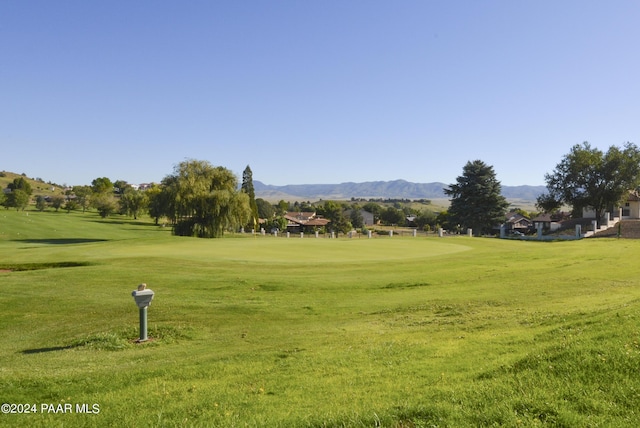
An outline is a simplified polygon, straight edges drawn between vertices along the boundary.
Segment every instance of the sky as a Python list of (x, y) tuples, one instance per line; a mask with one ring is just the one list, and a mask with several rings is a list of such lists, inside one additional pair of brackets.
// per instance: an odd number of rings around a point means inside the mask
[(255, 180), (271, 185), (336, 183), (397, 180), (454, 183), (467, 162), (479, 159), (492, 167), (502, 185), (541, 185), (572, 146), (586, 141), (603, 150), (629, 142), (640, 144), (640, 2), (633, 0), (498, 1), (388, 0), (162, 1), (0, 0), (0, 169), (60, 184), (81, 185), (101, 176), (136, 184), (162, 181), (181, 162), (192, 158), (228, 168), (239, 176), (248, 164)]

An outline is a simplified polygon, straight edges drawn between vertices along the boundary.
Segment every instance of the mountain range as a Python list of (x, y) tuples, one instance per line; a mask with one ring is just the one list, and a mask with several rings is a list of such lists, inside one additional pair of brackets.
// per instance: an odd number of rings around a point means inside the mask
[[(400, 179), (391, 181), (353, 182), (348, 182), (336, 184), (306, 184), (277, 186), (265, 184), (259, 181), (253, 180), (256, 197), (268, 200), (312, 200), (327, 199), (342, 200), (354, 198), (370, 199), (374, 198), (407, 199), (444, 199), (448, 198), (442, 190), (450, 185), (441, 182), (423, 183), (415, 183)], [(529, 201), (533, 201), (546, 190), (546, 186), (532, 186), (528, 185), (516, 186), (506, 186), (502, 185), (502, 195), (508, 199), (517, 199)]]

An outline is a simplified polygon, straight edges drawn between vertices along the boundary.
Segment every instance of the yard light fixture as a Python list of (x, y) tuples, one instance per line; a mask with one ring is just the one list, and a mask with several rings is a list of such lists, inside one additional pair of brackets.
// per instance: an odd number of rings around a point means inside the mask
[(141, 283), (136, 290), (132, 292), (135, 302), (139, 308), (140, 328), (140, 336), (137, 341), (138, 343), (143, 342), (148, 340), (147, 333), (147, 309), (150, 304), (154, 296), (154, 292), (150, 289), (147, 289), (145, 283)]

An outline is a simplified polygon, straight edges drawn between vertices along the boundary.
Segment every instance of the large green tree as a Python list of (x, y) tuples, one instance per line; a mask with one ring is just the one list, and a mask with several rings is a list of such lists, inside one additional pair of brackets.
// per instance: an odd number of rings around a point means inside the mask
[(112, 193), (106, 192), (101, 193), (94, 193), (91, 199), (91, 203), (94, 208), (96, 208), (101, 217), (104, 218), (108, 217), (113, 214), (117, 211), (117, 202), (115, 197)]
[(75, 200), (77, 201), (78, 205), (82, 207), (83, 213), (88, 209), (91, 204), (91, 197), (93, 192), (92, 187), (84, 185), (82, 186), (74, 186), (72, 190), (73, 195), (75, 195)]
[(4, 204), (6, 208), (16, 208), (16, 210), (24, 210), (29, 203), (32, 192), (31, 184), (23, 177), (18, 177), (13, 180), (7, 187), (10, 191), (4, 199)]
[(135, 219), (148, 205), (148, 201), (145, 191), (137, 190), (130, 186), (128, 186), (122, 191), (119, 202), (121, 211), (121, 213), (131, 216)]
[(60, 207), (64, 204), (66, 199), (63, 195), (57, 194), (51, 196), (50, 201), (51, 206), (57, 211), (55, 212), (59, 211)]
[(340, 203), (332, 201), (326, 201), (322, 206), (318, 207), (317, 213), (330, 221), (328, 228), (336, 232), (343, 233), (348, 233), (353, 227), (348, 218), (344, 215), (345, 207)]
[(156, 225), (159, 224), (160, 217), (166, 216), (168, 217), (170, 212), (169, 207), (169, 197), (168, 191), (166, 191), (164, 185), (153, 185), (145, 191), (145, 193), (147, 200), (147, 207), (149, 215), (154, 219)]
[(380, 212), (380, 219), (383, 223), (387, 225), (391, 225), (404, 226), (405, 220), (405, 216), (403, 211), (394, 207), (388, 207)]
[(419, 211), (414, 221), (414, 222), (419, 229), (424, 230), (430, 230), (435, 227), (437, 221), (437, 217), (436, 213), (430, 210)]
[(30, 200), (30, 196), (25, 190), (21, 189), (12, 190), (6, 197), (5, 204), (7, 208), (11, 207), (16, 208), (17, 211), (25, 209), (28, 205)]
[(114, 186), (110, 179), (106, 177), (100, 177), (93, 180), (91, 185), (92, 189), (95, 194), (110, 193), (114, 192)]
[(214, 167), (208, 161), (189, 160), (178, 164), (175, 168), (173, 176), (167, 178), (165, 181), (170, 187), (167, 192), (175, 198), (171, 205), (175, 212), (176, 223), (173, 230), (176, 234), (211, 238), (223, 236), (225, 229), (246, 224), (251, 214), (248, 194), (237, 190), (238, 184), (235, 175), (229, 170), (223, 167)]
[(506, 200), (501, 194), (501, 186), (492, 167), (480, 160), (468, 161), (463, 168), (463, 174), (457, 178), (456, 183), (452, 184), (447, 188), (443, 189), (445, 194), (451, 197), (451, 204), (448, 211), (449, 223), (464, 229), (471, 228), (474, 234), (478, 235), (491, 232), (492, 228), (504, 222), (504, 218), (508, 204)]
[(275, 208), (272, 204), (265, 200), (261, 198), (256, 198), (256, 205), (258, 210), (258, 214), (259, 218), (270, 220), (275, 216)]
[(574, 145), (556, 166), (553, 172), (544, 176), (548, 192), (538, 197), (537, 204), (540, 209), (548, 210), (566, 204), (572, 207), (575, 215), (580, 216), (584, 208), (590, 208), (595, 211), (596, 219), (599, 224), (605, 211), (617, 207), (629, 190), (634, 190), (640, 182), (640, 151), (636, 145), (631, 143), (626, 143), (622, 149), (612, 145), (606, 153), (591, 146), (587, 141), (580, 145)]
[(32, 188), (29, 182), (23, 177), (18, 177), (13, 180), (13, 182), (9, 183), (7, 187), (12, 191), (18, 190), (22, 190), (23, 191), (29, 196), (31, 196), (32, 192)]

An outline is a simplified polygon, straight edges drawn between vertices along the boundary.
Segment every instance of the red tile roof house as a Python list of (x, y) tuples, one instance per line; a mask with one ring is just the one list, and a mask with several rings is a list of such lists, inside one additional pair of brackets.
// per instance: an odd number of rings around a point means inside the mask
[(288, 222), (287, 227), (287, 231), (292, 232), (313, 232), (318, 229), (326, 226), (331, 221), (320, 217), (317, 217), (315, 212), (288, 212), (284, 217)]

